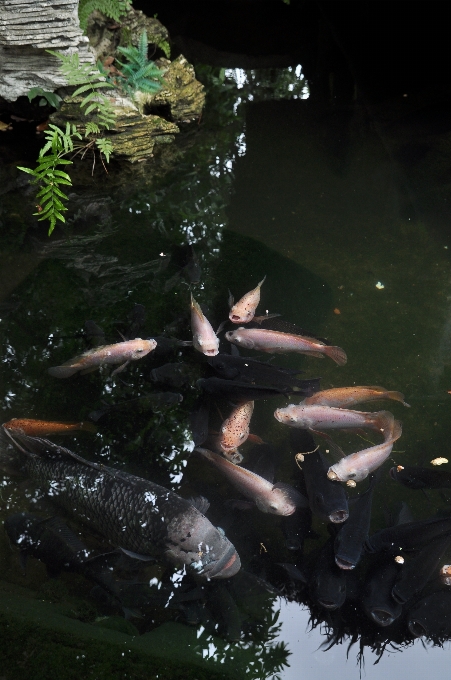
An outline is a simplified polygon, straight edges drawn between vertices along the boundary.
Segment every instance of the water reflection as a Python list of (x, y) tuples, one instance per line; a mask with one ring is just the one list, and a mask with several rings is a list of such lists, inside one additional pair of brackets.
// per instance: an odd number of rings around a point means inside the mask
[[(247, 213), (236, 201), (233, 223), (258, 223), (256, 240), (228, 232), (230, 204), (237, 169), (246, 159), (258, 166), (246, 116), (247, 103), (283, 97), (303, 99), (309, 94), (300, 69), (240, 72), (205, 68), (198, 71), (208, 84), (212, 116), (197, 135), (195, 146), (180, 149), (179, 161), (160, 178), (142, 176), (120, 185), (106, 204), (82, 193), (65, 238), (41, 245), (31, 268), (25, 263), (1, 323), (4, 334), (3, 387), (4, 420), (19, 416), (81, 421), (97, 413), (98, 435), (78, 435), (68, 446), (83, 456), (147, 478), (188, 498), (200, 494), (212, 501), (208, 516), (235, 544), (245, 567), (242, 574), (221, 584), (200, 585), (181, 571), (173, 571), (161, 563), (137, 564), (112, 555), (116, 593), (94, 589), (83, 574), (68, 571), (51, 580), (38, 560), (29, 558), (25, 576), (18, 569), (18, 556), (3, 539), (4, 580), (63, 607), (88, 625), (111, 624), (113, 617), (131, 616), (132, 634), (147, 642), (160, 631), (189, 662), (195, 657), (232, 674), (256, 678), (299, 675), (299, 654), (310, 640), (319, 678), (350, 646), (349, 657), (367, 663), (379, 660), (382, 667), (392, 650), (401, 649), (390, 672), (402, 676), (403, 655), (419, 648), (409, 628), (409, 615), (427, 594), (447, 592), (434, 575), (400, 612), (395, 600), (388, 602), (398, 615), (389, 626), (379, 626), (364, 609), (364, 593), (380, 571), (379, 557), (365, 553), (355, 571), (337, 577), (330, 551), (334, 531), (309, 511), (297, 516), (294, 528), (281, 519), (229, 506), (235, 492), (201, 461), (189, 456), (193, 448), (190, 417), (198, 401), (197, 380), (211, 375), (205, 360), (177, 342), (189, 340), (188, 300), (191, 287), (207, 309), (215, 327), (227, 316), (227, 289), (244, 292), (268, 273), (264, 304), (288, 318), (329, 337), (350, 350), (349, 374), (321, 362), (323, 386), (368, 382), (405, 390), (413, 415), (395, 412), (406, 424), (395, 462), (425, 463), (444, 451), (448, 429), (436, 406), (439, 399), (446, 405), (449, 324), (444, 282), (449, 280), (449, 269), (422, 225), (387, 220), (386, 233), (376, 220), (362, 230), (369, 203), (350, 201), (355, 217), (340, 208), (347, 157), (334, 165), (333, 153), (311, 152), (311, 134), (300, 157), (309, 159), (304, 176), (287, 176), (275, 185), (275, 202), (286, 210), (279, 215), (265, 201), (271, 195), (258, 176), (258, 201), (252, 193)], [(52, 381), (45, 369), (90, 347), (85, 322), (94, 319), (108, 344), (132, 333), (161, 337), (160, 352), (113, 378), (106, 370), (65, 383)], [(449, 506), (439, 489), (420, 496), (384, 475), (375, 491), (371, 533), (391, 523), (383, 511), (403, 499), (417, 518), (435, 517)], [(39, 489), (7, 472), (1, 483), (1, 517), (25, 510), (46, 519), (58, 513)], [(277, 478), (300, 487), (303, 479), (293, 461), (285, 435), (271, 415), (278, 404), (262, 402), (256, 409), (254, 431), (278, 449), (281, 463)], [(75, 522), (72, 526), (90, 550), (101, 556), (112, 548), (87, 526)], [(169, 363), (188, 369), (189, 379), (176, 385), (154, 380), (156, 370)], [(414, 288), (420, 269), (426, 278), (425, 260), (441, 263), (438, 281)], [(319, 370), (313, 359), (279, 357), (284, 367), (302, 368), (315, 377)], [(422, 352), (413, 344), (419, 317), (429, 319), (436, 333), (427, 333)], [(366, 193), (375, 175), (371, 153), (368, 173), (354, 167), (352, 190), (361, 182)], [(388, 253), (407, 239), (413, 251), (399, 257), (396, 276), (387, 264)], [(202, 274), (197, 281), (187, 274), (187, 245), (193, 245)], [(428, 644), (442, 644), (448, 633), (428, 630)], [(222, 423), (217, 409), (229, 409), (227, 402), (212, 406), (213, 430)], [(313, 178), (325, 174), (333, 198), (323, 199), (323, 185)], [(289, 192), (293, 186), (306, 188), (300, 207)], [(317, 574), (326, 578), (327, 597), (318, 596)], [(137, 325), (132, 313), (138, 304), (145, 308), (146, 316)], [(284, 627), (288, 616), (294, 616), (294, 636)], [(280, 162), (262, 163), (265, 174), (270, 166), (280, 173)], [(374, 287), (380, 276), (386, 287), (380, 294)], [(305, 198), (313, 196), (318, 205), (312, 212)], [(431, 432), (438, 421), (442, 433), (433, 439)], [(429, 398), (430, 408), (414, 407)], [(251, 460), (251, 449), (244, 449), (246, 463)], [(303, 635), (309, 619), (312, 636)], [(395, 555), (387, 557), (392, 574)], [(275, 247), (262, 247), (262, 239)], [(370, 296), (389, 294), (382, 300)]]

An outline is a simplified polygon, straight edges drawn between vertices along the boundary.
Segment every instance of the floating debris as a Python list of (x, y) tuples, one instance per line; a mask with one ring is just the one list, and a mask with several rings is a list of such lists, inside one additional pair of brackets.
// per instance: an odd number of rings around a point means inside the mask
[(385, 288), (384, 284), (382, 284), (379, 280), (375, 285), (378, 290), (381, 290)]
[(441, 457), (440, 457), (433, 459), (431, 462), (432, 465), (437, 466), (448, 463), (449, 462), (447, 458)]
[(395, 557), (395, 562), (399, 564), (403, 564), (405, 560), (404, 559), (403, 557), (398, 555), (398, 556)]
[(356, 487), (356, 482), (353, 480), (348, 480), (346, 483), (347, 486), (352, 488)]

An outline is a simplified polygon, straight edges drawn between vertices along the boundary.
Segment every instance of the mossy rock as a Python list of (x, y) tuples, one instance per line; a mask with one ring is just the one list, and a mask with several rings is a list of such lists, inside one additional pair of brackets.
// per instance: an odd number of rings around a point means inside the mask
[(120, 28), (109, 28), (113, 25), (113, 21), (97, 10), (92, 13), (88, 20), (86, 32), (91, 46), (95, 54), (96, 59), (103, 59), (108, 56), (116, 56), (117, 46), (127, 46), (131, 45), (138, 46), (139, 37), (145, 29), (148, 39), (148, 43), (154, 47), (154, 51), (161, 45), (169, 46), (169, 35), (167, 30), (156, 18), (148, 17), (139, 10), (130, 9), (126, 16), (121, 19)]
[(149, 113), (167, 108), (170, 112), (170, 118), (177, 123), (199, 120), (205, 103), (205, 88), (196, 78), (194, 68), (182, 54), (171, 62), (166, 59), (160, 59), (155, 63), (161, 68), (165, 69), (164, 78), (164, 84), (161, 90), (154, 94), (139, 92), (135, 93), (135, 100), (140, 110), (144, 113)]
[[(156, 115), (142, 115), (132, 101), (126, 98), (113, 95), (110, 99), (116, 114), (115, 126), (109, 131), (105, 131), (104, 136), (111, 136), (113, 145), (113, 156), (118, 159), (123, 159), (133, 163), (152, 157), (155, 144), (167, 144), (172, 142), (179, 131), (177, 125)], [(84, 116), (80, 109), (81, 98), (75, 98), (64, 101), (60, 110), (51, 115), (51, 122), (64, 128), (67, 121), (75, 125), (78, 131), (82, 132), (88, 121), (96, 120), (95, 115)]]

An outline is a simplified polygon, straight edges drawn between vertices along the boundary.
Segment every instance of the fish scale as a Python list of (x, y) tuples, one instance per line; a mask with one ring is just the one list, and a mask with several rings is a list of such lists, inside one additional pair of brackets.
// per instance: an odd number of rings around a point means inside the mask
[(240, 569), (240, 560), (233, 545), (199, 510), (193, 502), (185, 500), (175, 493), (148, 480), (89, 461), (47, 440), (34, 438), (19, 434), (13, 435), (4, 428), (4, 433), (25, 456), (24, 466), (29, 475), (50, 498), (73, 515), (101, 534), (114, 545), (141, 559), (160, 557), (178, 567), (185, 565), (187, 569), (204, 578), (230, 578)]

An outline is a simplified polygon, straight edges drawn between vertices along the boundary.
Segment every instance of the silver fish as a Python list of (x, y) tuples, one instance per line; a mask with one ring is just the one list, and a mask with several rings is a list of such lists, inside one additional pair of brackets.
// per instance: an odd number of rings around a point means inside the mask
[(228, 461), (223, 457), (211, 451), (199, 447), (195, 450), (219, 469), (241, 493), (252, 500), (262, 512), (286, 516), (293, 514), (297, 507), (308, 507), (308, 502), (295, 488), (283, 483), (273, 483), (257, 474)]
[(204, 315), (199, 305), (191, 294), (191, 322), (193, 337), (193, 345), (195, 349), (207, 356), (216, 356), (219, 351), (219, 340), (210, 323)]
[(401, 437), (402, 433), (402, 427), (399, 421), (393, 420), (392, 428), (386, 433), (385, 441), (378, 445), (367, 448), (347, 456), (329, 468), (327, 476), (330, 480), (344, 482), (351, 480), (358, 482), (363, 480), (372, 472), (381, 466), (390, 455), (395, 441)]

